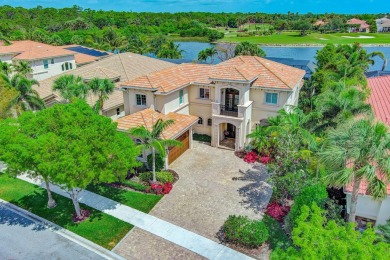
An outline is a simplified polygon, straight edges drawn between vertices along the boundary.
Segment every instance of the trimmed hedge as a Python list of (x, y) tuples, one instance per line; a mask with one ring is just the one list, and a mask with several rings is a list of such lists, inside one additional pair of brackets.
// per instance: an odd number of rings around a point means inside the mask
[(224, 235), (224, 239), (228, 242), (243, 246), (249, 248), (257, 248), (269, 239), (269, 232), (266, 225), (262, 221), (256, 220), (252, 220), (245, 216), (241, 216), (231, 215), (225, 222), (222, 228)]
[(198, 134), (194, 133), (193, 136), (193, 140), (200, 141), (200, 142), (204, 142), (211, 143), (211, 136), (204, 134)]
[[(170, 182), (168, 183), (173, 183), (174, 181), (174, 177), (172, 173), (164, 171), (160, 172), (156, 172), (156, 177), (157, 181), (162, 183), (164, 184)], [(153, 173), (151, 172), (144, 172), (146, 173), (142, 173), (139, 175), (139, 179), (142, 181), (147, 182), (151, 180), (153, 180)]]

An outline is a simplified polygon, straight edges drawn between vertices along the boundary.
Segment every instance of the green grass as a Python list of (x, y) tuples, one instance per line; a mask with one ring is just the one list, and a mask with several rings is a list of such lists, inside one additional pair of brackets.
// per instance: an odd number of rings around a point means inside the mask
[[(237, 37), (237, 34), (232, 33), (226, 34), (224, 38), (219, 41), (222, 42), (237, 42), (248, 41), (252, 43), (261, 44), (276, 44), (274, 45), (280, 44), (284, 45), (295, 44), (325, 44), (329, 43), (342, 44), (351, 44), (355, 42), (358, 42), (362, 44), (390, 44), (390, 34), (380, 33), (334, 33), (330, 34), (310, 33), (309, 35), (301, 37), (298, 32), (284, 32), (280, 34), (274, 33), (273, 35), (265, 36), (257, 36), (241, 37)], [(348, 36), (353, 37), (366, 36), (375, 37), (373, 38), (346, 38), (341, 36)]]
[(82, 209), (87, 209), (92, 213), (87, 220), (77, 224), (72, 221), (72, 217), (74, 210), (71, 200), (56, 194), (52, 194), (57, 203), (57, 207), (50, 209), (47, 208), (47, 191), (34, 185), (18, 179), (9, 177), (4, 174), (0, 176), (0, 198), (31, 212), (56, 224), (73, 232), (110, 250), (132, 229), (132, 225), (106, 214), (82, 204), (81, 205)]
[(88, 191), (89, 190), (96, 193), (116, 201), (133, 208), (141, 211), (147, 214), (155, 206), (162, 197), (162, 195), (147, 194), (139, 192), (123, 190), (124, 189), (115, 188), (103, 185), (93, 186), (88, 187)]

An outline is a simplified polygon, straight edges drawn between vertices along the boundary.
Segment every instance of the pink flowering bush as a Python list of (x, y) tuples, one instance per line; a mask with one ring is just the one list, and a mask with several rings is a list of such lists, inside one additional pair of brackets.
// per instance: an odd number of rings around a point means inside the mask
[(260, 162), (264, 164), (268, 164), (269, 163), (271, 158), (268, 156), (264, 156), (260, 157)]
[(267, 207), (267, 209), (266, 213), (277, 221), (282, 222), (285, 216), (289, 213), (290, 209), (290, 207), (288, 206), (283, 206), (280, 204), (275, 202), (271, 202)]
[(257, 161), (258, 160), (258, 156), (256, 152), (252, 151), (251, 151), (247, 153), (244, 158), (244, 161), (248, 163), (253, 163)]
[(169, 194), (173, 187), (171, 183), (169, 182), (168, 182), (164, 184), (159, 183), (155, 183), (151, 185), (151, 188), (155, 194), (159, 195), (164, 194)]

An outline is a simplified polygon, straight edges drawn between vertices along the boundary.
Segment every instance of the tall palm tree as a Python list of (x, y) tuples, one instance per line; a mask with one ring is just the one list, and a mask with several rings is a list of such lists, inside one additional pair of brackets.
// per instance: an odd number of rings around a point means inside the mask
[(212, 48), (207, 48), (199, 52), (198, 56), (198, 60), (208, 61), (207, 60), (209, 57), (210, 59), (210, 64), (213, 64), (215, 56), (216, 56), (218, 52), (215, 47), (210, 47)]
[(52, 89), (55, 91), (59, 91), (61, 96), (64, 100), (66, 102), (71, 102), (72, 100), (76, 98), (81, 99), (86, 99), (90, 89), (89, 87), (80, 76), (70, 75), (63, 75), (55, 80), (53, 84)]
[(89, 82), (89, 86), (92, 91), (92, 93), (98, 96), (98, 100), (95, 106), (96, 111), (100, 111), (102, 113), (103, 108), (104, 104), (104, 101), (108, 100), (110, 94), (113, 93), (115, 87), (113, 82), (112, 81), (108, 79), (104, 79), (94, 78)]
[(30, 66), (29, 62), (20, 60), (17, 64), (13, 65), (14, 70), (15, 72), (20, 74), (26, 77), (27, 75), (28, 74), (33, 72), (32, 68)]
[(352, 185), (352, 191), (349, 220), (351, 222), (355, 222), (357, 203), (360, 185), (364, 180), (368, 185), (368, 192), (376, 199), (384, 198), (387, 194), (387, 183), (390, 178), (390, 136), (387, 128), (383, 123), (379, 122), (374, 123), (371, 119), (359, 118), (348, 122), (329, 132), (322, 151), (319, 154), (321, 160), (327, 167), (328, 175), (325, 177), (331, 186), (340, 187), (347, 185)]
[(13, 100), (12, 105), (13, 109), (15, 109), (16, 115), (19, 116), (22, 111), (31, 110), (39, 110), (45, 108), (44, 101), (40, 98), (38, 93), (33, 89), (33, 85), (39, 85), (38, 81), (32, 79), (28, 79), (21, 75), (17, 74), (11, 77), (6, 76), (5, 74), (1, 74), (1, 78), (5, 85), (18, 91), (17, 97)]
[(166, 41), (168, 42), (162, 45), (160, 50), (158, 50), (157, 55), (158, 59), (159, 58), (180, 59), (183, 55), (184, 50), (180, 50), (180, 44), (176, 44), (172, 41)]
[(152, 156), (153, 162), (152, 166), (153, 178), (153, 182), (156, 182), (156, 173), (155, 164), (156, 150), (164, 159), (166, 155), (166, 148), (174, 146), (182, 146), (182, 143), (179, 141), (171, 139), (162, 139), (161, 135), (165, 129), (174, 124), (174, 120), (166, 120), (158, 119), (154, 125), (153, 125), (151, 131), (144, 126), (140, 126), (135, 128), (130, 129), (130, 134), (133, 136), (141, 139), (142, 143), (139, 147), (141, 151), (150, 150), (152, 151)]

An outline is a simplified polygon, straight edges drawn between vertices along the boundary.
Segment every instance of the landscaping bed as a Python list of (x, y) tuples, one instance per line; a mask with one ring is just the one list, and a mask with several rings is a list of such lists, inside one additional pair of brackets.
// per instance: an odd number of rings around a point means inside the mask
[(31, 212), (87, 239), (107, 249), (111, 250), (134, 226), (104, 213), (82, 204), (82, 209), (89, 211), (90, 215), (85, 221), (78, 223), (74, 223), (72, 219), (74, 211), (74, 207), (71, 200), (62, 196), (55, 194), (53, 196), (57, 203), (57, 207), (51, 209), (47, 208), (47, 194), (46, 190), (30, 183), (14, 178), (9, 177), (4, 174), (0, 175), (0, 198)]

